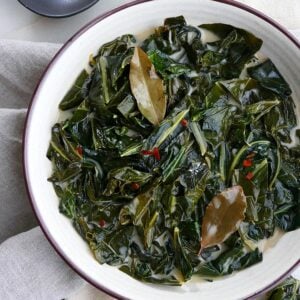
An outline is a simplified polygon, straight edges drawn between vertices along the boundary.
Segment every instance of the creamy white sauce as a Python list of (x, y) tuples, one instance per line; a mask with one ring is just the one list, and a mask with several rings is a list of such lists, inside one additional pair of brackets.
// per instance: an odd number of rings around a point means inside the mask
[(57, 122), (62, 122), (66, 120), (67, 119), (71, 118), (73, 113), (71, 112), (73, 111), (68, 110), (66, 111), (60, 111), (59, 113)]
[(267, 239), (267, 238), (264, 239), (259, 241), (257, 245), (258, 245), (258, 247), (261, 252), (265, 252), (269, 250), (275, 246), (279, 240), (284, 234), (285, 232), (282, 230), (278, 228), (276, 228), (274, 232), (273, 236)]
[(193, 72), (192, 70), (189, 74), (189, 78), (199, 77), (197, 76), (199, 76), (199, 72), (198, 74), (197, 72), (193, 70)]
[(193, 31), (192, 32), (188, 32), (187, 35), (187, 40), (188, 44), (192, 44), (191, 43), (193, 40), (197, 35), (197, 33)]
[(197, 88), (198, 87), (194, 87), (190, 85), (188, 91), (187, 95), (189, 96), (192, 95), (192, 94)]
[(290, 131), (291, 143), (281, 143), (285, 146), (289, 148), (295, 147), (295, 146), (299, 145), (300, 142), (297, 136), (296, 137), (296, 132), (299, 128), (300, 130), (300, 103), (299, 98), (297, 102), (294, 98), (294, 102), (296, 106), (295, 110), (297, 121), (297, 126), (295, 127)]
[(125, 256), (127, 252), (128, 248), (124, 246), (123, 246), (119, 248), (119, 253), (123, 256)]
[(172, 36), (172, 32), (170, 31), (169, 30), (168, 39), (172, 50), (175, 50), (176, 48), (176, 47), (173, 43)]
[(170, 58), (179, 63), (182, 63), (183, 64), (188, 62), (187, 56), (186, 55), (185, 50), (186, 49), (182, 48), (180, 50), (168, 56), (170, 57)]
[(141, 248), (139, 249), (143, 249), (144, 246), (143, 243), (140, 238), (136, 231), (134, 231), (131, 237), (133, 242), (134, 242)]
[(173, 44), (172, 37), (172, 33), (170, 30), (168, 34), (168, 39), (170, 44), (173, 50), (174, 48), (173, 47), (175, 46), (171, 44)]
[(172, 90), (173, 94), (176, 94), (178, 91), (180, 86), (180, 82), (178, 78), (174, 78), (172, 82)]
[(201, 33), (201, 39), (202, 43), (207, 44), (205, 43), (210, 43), (220, 40), (220, 38), (216, 35), (210, 31), (202, 28), (199, 29)]
[(245, 65), (239, 77), (240, 79), (244, 79), (248, 78), (247, 68), (256, 66), (257, 65), (262, 63), (269, 58), (260, 52), (260, 51), (255, 54), (255, 59), (254, 59), (246, 64)]
[(215, 260), (219, 256), (229, 248), (223, 243), (218, 245), (219, 249), (220, 250), (211, 253), (209, 257), (205, 260), (200, 256), (200, 261), (204, 263), (207, 262)]
[(299, 128), (300, 130), (299, 118), (300, 120), (300, 115), (299, 110), (296, 115), (297, 115), (298, 125), (290, 131), (291, 143), (281, 143), (284, 145), (288, 147), (288, 148), (292, 148), (298, 145), (299, 145), (300, 141), (296, 135), (296, 132)]
[(138, 133), (135, 131), (131, 129), (128, 129), (127, 134), (127, 136), (131, 137), (135, 137), (138, 136)]
[(136, 44), (139, 45), (139, 43), (147, 38), (155, 32), (155, 28), (157, 27), (152, 27), (154, 28), (149, 28), (149, 29), (144, 31), (137, 34), (135, 34), (135, 35), (137, 42)]
[(259, 193), (260, 193), (260, 189), (258, 189), (258, 188), (254, 186), (253, 191), (254, 199), (258, 199)]

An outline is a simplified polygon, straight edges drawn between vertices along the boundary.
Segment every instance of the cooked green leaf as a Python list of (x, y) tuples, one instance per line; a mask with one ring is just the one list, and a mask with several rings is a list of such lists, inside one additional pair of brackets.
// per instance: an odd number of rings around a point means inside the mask
[(289, 277), (286, 279), (272, 290), (271, 291), (267, 293), (267, 300), (297, 300), (299, 299), (300, 287), (300, 281), (292, 277)]
[(250, 76), (260, 82), (260, 83), (263, 87), (272, 91), (276, 93), (285, 98), (291, 94), (291, 90), (289, 86), (284, 79), (275, 66), (272, 62), (272, 61), (268, 59), (264, 62), (256, 66), (248, 68), (247, 70)]
[(74, 84), (68, 92), (64, 97), (62, 101), (60, 102), (59, 107), (61, 110), (65, 110), (76, 107), (77, 106), (84, 100), (84, 98), (82, 90), (85, 82), (88, 77), (88, 73), (84, 69), (77, 78)]

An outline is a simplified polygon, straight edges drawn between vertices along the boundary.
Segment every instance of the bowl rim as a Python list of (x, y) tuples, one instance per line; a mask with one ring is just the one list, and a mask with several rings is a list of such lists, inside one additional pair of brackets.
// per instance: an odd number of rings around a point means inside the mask
[[(47, 78), (47, 74), (50, 69), (64, 52), (68, 49), (70, 45), (89, 29), (106, 18), (114, 14), (133, 6), (156, 0), (135, 0), (128, 3), (126, 3), (98, 16), (90, 21), (69, 38), (65, 44), (60, 48), (53, 58), (52, 58), (42, 74), (37, 84), (30, 101), (24, 125), (22, 140), (22, 161), (23, 173), (27, 195), (31, 206), (39, 225), (45, 236), (56, 252), (76, 273), (93, 286), (111, 296), (120, 299), (128, 299), (123, 296), (109, 289), (97, 282), (81, 271), (77, 265), (72, 262), (64, 253), (61, 248), (51, 236), (47, 233), (47, 227), (36, 210), (34, 204), (35, 200), (30, 190), (31, 183), (29, 178), (27, 176), (27, 163), (26, 150), (28, 142), (27, 139), (27, 130), (30, 123), (31, 112), (36, 100), (36, 95), (42, 82)], [(240, 9), (248, 12), (268, 23), (285, 35), (299, 50), (300, 48), (300, 41), (283, 26), (271, 18), (260, 11), (242, 3), (231, 0), (213, 0), (213, 1), (236, 7)], [(300, 258), (299, 260), (286, 270), (282, 275), (265, 287), (255, 292), (245, 299), (252, 299), (268, 291), (274, 287), (289, 275), (300, 263)]]

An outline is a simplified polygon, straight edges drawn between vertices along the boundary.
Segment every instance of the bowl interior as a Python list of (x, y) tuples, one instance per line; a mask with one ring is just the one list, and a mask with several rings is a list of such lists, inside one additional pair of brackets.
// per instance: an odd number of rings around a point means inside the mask
[(133, 299), (142, 299), (150, 296), (154, 299), (161, 299), (165, 296), (171, 296), (175, 299), (183, 299), (187, 296), (191, 299), (236, 299), (245, 298), (265, 288), (284, 274), (299, 261), (300, 235), (300, 230), (285, 234), (279, 242), (265, 253), (263, 262), (233, 275), (210, 283), (195, 278), (182, 287), (170, 287), (144, 284), (133, 279), (115, 268), (99, 264), (93, 257), (86, 244), (76, 232), (72, 226), (70, 221), (58, 212), (58, 200), (51, 185), (47, 180), (51, 173), (51, 165), (46, 156), (52, 126), (59, 118), (58, 104), (81, 70), (88, 65), (88, 58), (91, 53), (96, 53), (100, 45), (122, 34), (132, 33), (141, 38), (151, 32), (153, 28), (161, 25), (164, 19), (171, 16), (184, 15), (190, 24), (197, 25), (204, 23), (225, 23), (246, 29), (263, 39), (264, 43), (262, 53), (271, 58), (291, 86), (299, 110), (300, 85), (298, 81), (300, 70), (300, 52), (298, 47), (294, 44), (281, 32), (257, 16), (239, 8), (221, 3), (207, 0), (173, 0), (171, 5), (169, 0), (161, 0), (147, 2), (126, 8), (95, 22), (85, 29), (83, 33), (70, 40), (52, 63), (45, 74), (36, 91), (28, 118), (25, 139), (24, 162), (28, 188), (35, 211), (45, 232), (53, 244), (70, 264), (87, 279), (99, 287), (103, 287), (117, 295)]

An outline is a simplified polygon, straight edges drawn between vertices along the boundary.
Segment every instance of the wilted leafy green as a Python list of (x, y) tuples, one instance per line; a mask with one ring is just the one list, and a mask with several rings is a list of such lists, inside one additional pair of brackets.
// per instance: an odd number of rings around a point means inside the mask
[(84, 100), (86, 95), (85, 82), (88, 76), (88, 73), (84, 70), (83, 70), (76, 80), (73, 86), (65, 96), (63, 100), (61, 102), (59, 106), (59, 108), (63, 110), (67, 110), (73, 108), (77, 106)]
[(262, 261), (262, 255), (257, 248), (253, 251), (247, 252), (247, 253), (243, 250), (243, 246), (238, 246), (234, 248), (223, 253), (216, 259), (200, 266), (200, 268), (197, 273), (202, 276), (207, 278), (214, 277), (231, 274), (234, 271), (243, 269), (261, 261)]
[[(286, 144), (292, 141), (291, 131), (297, 123), (291, 91), (287, 83), (271, 61), (259, 62), (255, 55), (263, 41), (246, 31), (226, 24), (205, 24), (198, 27), (187, 25), (185, 19), (180, 17), (166, 19), (164, 24), (138, 46), (133, 35), (125, 35), (103, 45), (94, 57), (89, 58), (90, 68), (79, 75), (73, 86), (60, 103), (60, 109), (68, 110), (68, 118), (53, 125), (47, 156), (53, 164), (53, 172), (49, 179), (60, 201), (58, 210), (72, 220), (77, 231), (89, 245), (99, 263), (119, 266), (122, 271), (141, 281), (160, 284), (180, 285), (194, 274), (207, 278), (228, 274), (260, 262), (263, 258), (257, 247), (258, 241), (272, 235), (276, 227), (289, 231), (300, 227), (300, 160), (299, 129), (294, 147), (288, 148)], [(226, 231), (225, 211), (235, 212), (234, 201), (226, 201), (226, 211), (215, 201), (214, 209), (208, 213), (216, 196), (222, 198), (226, 191), (237, 190), (243, 190), (242, 207), (230, 216), (232, 226)], [(140, 69), (135, 75), (135, 84), (129, 80), (133, 54), (137, 48), (142, 56)], [(274, 293), (271, 299), (279, 299), (277, 295), (286, 295), (286, 299), (293, 299), (295, 285), (291, 282)], [(202, 35), (207, 29), (219, 37), (215, 42), (206, 43)], [(208, 232), (221, 238), (207, 241)], [(217, 224), (216, 228), (208, 229), (207, 225)], [(199, 256), (201, 239), (204, 246)]]
[(282, 283), (272, 290), (267, 294), (267, 300), (299, 300), (300, 298), (300, 281), (292, 277), (289, 277), (282, 282)]
[(283, 97), (287, 97), (291, 95), (291, 90), (289, 86), (277, 69), (270, 59), (269, 59), (264, 62), (256, 66), (248, 68), (247, 71), (250, 76), (254, 79), (258, 81), (263, 87), (274, 92), (279, 95)]

